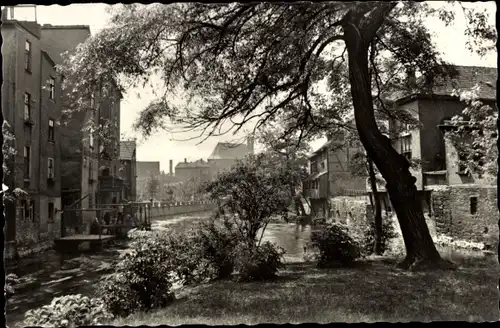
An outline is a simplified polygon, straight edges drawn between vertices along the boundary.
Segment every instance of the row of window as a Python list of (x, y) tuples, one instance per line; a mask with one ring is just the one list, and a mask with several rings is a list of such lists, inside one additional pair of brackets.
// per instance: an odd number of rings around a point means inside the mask
[[(24, 149), (24, 171), (25, 169), (24, 175), (25, 179), (29, 179), (31, 176), (31, 147), (29, 146), (25, 146)], [(54, 158), (49, 157), (47, 162), (48, 176), (47, 174), (48, 179), (54, 179), (55, 175)]]
[[(35, 223), (35, 201), (30, 199), (29, 203), (26, 199), (21, 201), (22, 211), (23, 209), (25, 219), (28, 219)], [(54, 221), (55, 208), (54, 203), (50, 202), (48, 204), (48, 223), (53, 223)]]

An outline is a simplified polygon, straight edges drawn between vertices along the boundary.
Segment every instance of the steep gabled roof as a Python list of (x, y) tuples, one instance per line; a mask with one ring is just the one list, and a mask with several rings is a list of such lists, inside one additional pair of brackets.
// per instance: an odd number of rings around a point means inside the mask
[(133, 139), (128, 141), (120, 141), (120, 159), (123, 160), (132, 160), (134, 156), (134, 153), (136, 149), (136, 143)]
[(250, 152), (247, 145), (243, 144), (223, 142), (219, 142), (216, 146), (209, 158), (210, 159), (241, 159), (245, 157)]
[[(480, 99), (487, 100), (496, 100), (496, 82), (498, 75), (497, 68), (493, 67), (467, 66), (452, 66), (456, 71), (455, 76), (444, 79), (442, 78), (435, 81), (428, 95), (439, 96), (445, 96), (449, 97), (453, 96), (454, 89), (463, 90), (463, 91), (470, 90), (477, 85), (479, 85), (478, 95)], [(396, 92), (387, 97), (388, 100), (403, 103), (409, 100), (417, 98), (425, 94), (424, 93), (416, 92), (412, 93), (408, 92)], [(417, 83), (422, 81), (420, 78)]]

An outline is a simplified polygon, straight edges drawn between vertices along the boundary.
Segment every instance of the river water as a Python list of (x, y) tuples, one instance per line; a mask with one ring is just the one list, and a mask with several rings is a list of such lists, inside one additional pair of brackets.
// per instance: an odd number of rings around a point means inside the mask
[[(102, 275), (112, 271), (113, 266), (116, 262), (120, 251), (126, 249), (126, 242), (93, 254), (85, 254), (66, 259), (54, 251), (49, 251), (31, 258), (23, 259), (17, 267), (6, 268), (7, 273), (16, 273), (22, 282), (16, 287), (16, 292), (9, 300), (7, 306), (7, 324), (11, 327), (21, 327), (25, 311), (50, 303), (54, 297), (70, 294), (80, 294), (89, 296), (93, 294), (96, 284)], [(267, 228), (262, 241), (271, 241), (284, 248), (286, 252), (284, 258), (285, 262), (297, 262), (304, 261), (304, 255), (311, 255), (310, 237), (311, 233), (311, 226), (301, 226), (294, 223), (272, 223)], [(194, 222), (208, 218), (211, 213), (206, 213), (191, 215), (181, 215), (153, 221), (152, 230), (164, 230), (181, 231), (186, 228), (192, 226)]]
[[(52, 250), (22, 260), (16, 267), (6, 268), (6, 273), (15, 273), (20, 279), (21, 283), (16, 286), (15, 294), (9, 298), (6, 310), (6, 316), (8, 327), (21, 327), (24, 314), (27, 310), (33, 309), (50, 303), (54, 297), (70, 294), (92, 295), (96, 284), (102, 275), (111, 271), (118, 258), (119, 252), (126, 249), (126, 243), (117, 243), (112, 247), (97, 253), (69, 257), (65, 257)], [(310, 228), (297, 226), (295, 224), (275, 223), (269, 225), (263, 237), (263, 241), (275, 242), (286, 250), (285, 261), (300, 261), (303, 256), (304, 248), (307, 244), (310, 237)], [(181, 215), (153, 221), (152, 230), (164, 230), (181, 231), (198, 220), (209, 218), (210, 212), (192, 215)]]

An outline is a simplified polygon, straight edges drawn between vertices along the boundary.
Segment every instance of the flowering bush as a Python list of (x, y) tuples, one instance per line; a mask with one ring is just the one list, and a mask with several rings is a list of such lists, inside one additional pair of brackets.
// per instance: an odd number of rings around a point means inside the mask
[(266, 242), (258, 246), (252, 245), (245, 243), (241, 243), (234, 249), (234, 257), (235, 269), (239, 272), (239, 281), (261, 281), (275, 278), (279, 268), (283, 266), (282, 259), (284, 252), (282, 248), (274, 245), (269, 242)]
[(92, 325), (101, 324), (113, 318), (113, 315), (107, 311), (105, 304), (102, 299), (96, 298), (91, 298), (79, 294), (75, 295), (70, 295), (54, 298), (50, 304), (37, 309), (26, 311), (24, 324), (29, 326), (58, 327), (76, 327), (86, 325)]
[(358, 243), (354, 239), (349, 236), (347, 227), (345, 225), (337, 223), (323, 226), (323, 228), (312, 232), (311, 239), (314, 247), (318, 248), (319, 252), (317, 256), (319, 267), (327, 267), (333, 264), (349, 265), (361, 256), (360, 247)]

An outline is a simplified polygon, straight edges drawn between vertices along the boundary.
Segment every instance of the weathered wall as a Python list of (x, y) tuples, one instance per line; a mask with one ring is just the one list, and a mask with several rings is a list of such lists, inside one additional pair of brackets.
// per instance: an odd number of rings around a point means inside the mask
[[(434, 190), (431, 195), (433, 214), (436, 224), (436, 231), (441, 234), (445, 234), (451, 237), (471, 241), (489, 243), (496, 243), (498, 234), (498, 214), (496, 206), (497, 189), (493, 186), (487, 187), (475, 185), (458, 185), (456, 186), (444, 187), (439, 190)], [(471, 204), (471, 197), (477, 197), (477, 213), (471, 214), (470, 208)]]
[(449, 137), (444, 137), (446, 157), (446, 161), (447, 181), (449, 185), (471, 184), (471, 183), (483, 185), (494, 185), (496, 182), (496, 176), (492, 176), (488, 174), (484, 174), (480, 177), (476, 174), (466, 175), (459, 172), (459, 159), (458, 154), (456, 149), (453, 145)]
[(464, 108), (465, 104), (455, 100), (435, 99), (421, 99), (418, 101), (419, 119), (422, 124), (420, 142), (418, 146), (421, 150), (422, 154), (422, 165), (423, 171), (435, 171), (446, 169), (445, 151), (443, 133), (438, 127), (444, 118), (449, 119), (454, 116), (460, 114)]
[(368, 220), (372, 220), (372, 213), (371, 206), (367, 200), (356, 197), (336, 197), (330, 199), (330, 205), (332, 216), (335, 220), (347, 224), (350, 232), (352, 232), (353, 236), (362, 236), (364, 228), (367, 224)]

